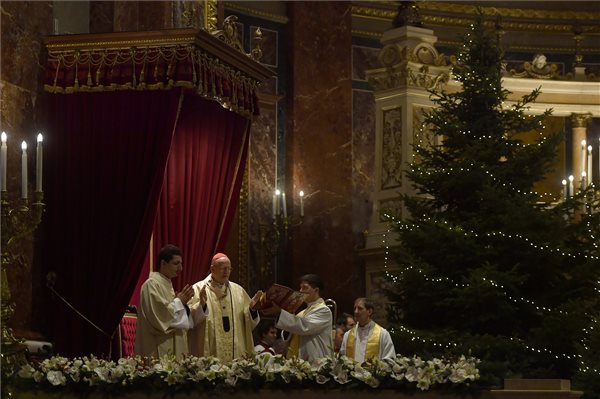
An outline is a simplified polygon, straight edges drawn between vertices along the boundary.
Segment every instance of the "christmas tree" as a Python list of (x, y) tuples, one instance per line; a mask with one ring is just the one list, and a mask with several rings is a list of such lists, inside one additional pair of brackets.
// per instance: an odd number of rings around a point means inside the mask
[[(600, 213), (592, 186), (565, 200), (537, 193), (533, 189), (555, 165), (564, 132), (545, 132), (544, 121), (552, 111), (537, 115), (527, 115), (527, 107), (540, 94), (537, 89), (510, 107), (504, 103), (510, 93), (502, 88), (502, 51), (495, 34), (486, 30), (480, 14), (467, 33), (452, 68), (453, 77), (462, 84), (463, 91), (451, 94), (443, 90), (431, 94), (436, 107), (426, 115), (424, 125), (443, 144), (425, 147), (415, 146), (415, 159), (407, 172), (415, 193), (401, 197), (410, 215), (403, 219), (387, 214), (400, 245), (393, 251), (400, 271), (389, 275), (391, 282), (390, 298), (401, 311), (391, 321), (397, 351), (405, 355), (416, 354), (424, 356), (471, 354), (481, 359), (480, 372), (484, 383), (499, 387), (505, 377), (544, 378), (572, 378), (578, 373), (577, 381), (583, 384), (600, 378), (598, 359), (590, 356), (600, 328), (600, 249)], [(539, 133), (535, 142), (526, 144), (523, 137), (532, 132)]]

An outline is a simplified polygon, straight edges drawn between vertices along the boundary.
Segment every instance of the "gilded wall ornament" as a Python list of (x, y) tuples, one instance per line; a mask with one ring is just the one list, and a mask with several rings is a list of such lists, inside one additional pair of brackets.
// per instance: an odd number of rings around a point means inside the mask
[(514, 68), (509, 71), (510, 76), (520, 78), (547, 79), (552, 79), (558, 77), (558, 68), (556, 64), (549, 64), (547, 61), (547, 57), (543, 54), (536, 54), (531, 62), (525, 62), (522, 66), (522, 71), (516, 71)]

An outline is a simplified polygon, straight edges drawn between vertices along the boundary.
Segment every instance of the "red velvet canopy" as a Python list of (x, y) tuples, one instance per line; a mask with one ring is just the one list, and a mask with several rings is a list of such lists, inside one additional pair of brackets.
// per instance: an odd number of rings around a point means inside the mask
[(169, 243), (180, 246), (184, 252), (184, 281), (175, 281), (176, 288), (205, 277), (213, 251), (223, 248), (236, 206), (247, 154), (250, 118), (258, 113), (256, 87), (270, 72), (205, 32), (187, 29), (157, 32), (53, 37), (47, 43), (49, 57), (45, 87), (48, 94), (47, 132), (45, 136), (46, 214), (41, 225), (43, 269), (57, 274), (55, 289), (70, 302), (80, 315), (57, 300), (48, 300), (48, 334), (59, 354), (71, 356), (93, 354), (109, 356), (111, 340), (139, 279), (152, 237), (157, 248)]

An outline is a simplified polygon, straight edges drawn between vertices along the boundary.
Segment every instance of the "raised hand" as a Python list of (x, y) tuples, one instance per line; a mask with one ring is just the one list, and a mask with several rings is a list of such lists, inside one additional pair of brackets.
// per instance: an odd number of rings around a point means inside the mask
[(192, 297), (193, 297), (194, 293), (193, 287), (188, 284), (178, 293), (177, 293), (176, 297), (180, 299), (183, 304), (186, 305)]
[(200, 303), (202, 306), (206, 303), (207, 299), (206, 286), (206, 284), (203, 284), (201, 288), (199, 293)]
[(254, 310), (255, 306), (259, 303), (264, 293), (262, 290), (258, 290), (255, 294), (251, 300), (250, 305), (250, 309), (253, 310)]

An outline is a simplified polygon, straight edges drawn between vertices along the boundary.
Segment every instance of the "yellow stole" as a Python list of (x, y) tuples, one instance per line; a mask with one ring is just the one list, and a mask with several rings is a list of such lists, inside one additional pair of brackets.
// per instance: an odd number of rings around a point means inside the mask
[[(379, 356), (380, 336), (381, 331), (381, 327), (376, 323), (374, 323), (368, 337), (367, 342), (365, 353), (365, 361)], [(346, 356), (350, 358), (355, 358), (355, 351), (356, 335), (358, 327), (358, 322), (355, 327), (349, 331), (348, 336), (346, 344)]]
[[(291, 338), (287, 353), (287, 358), (297, 357), (299, 356), (300, 336), (294, 333)], [(320, 298), (310, 306), (298, 313), (297, 316), (301, 318), (307, 316), (317, 309), (323, 306), (326, 306), (324, 300)]]

